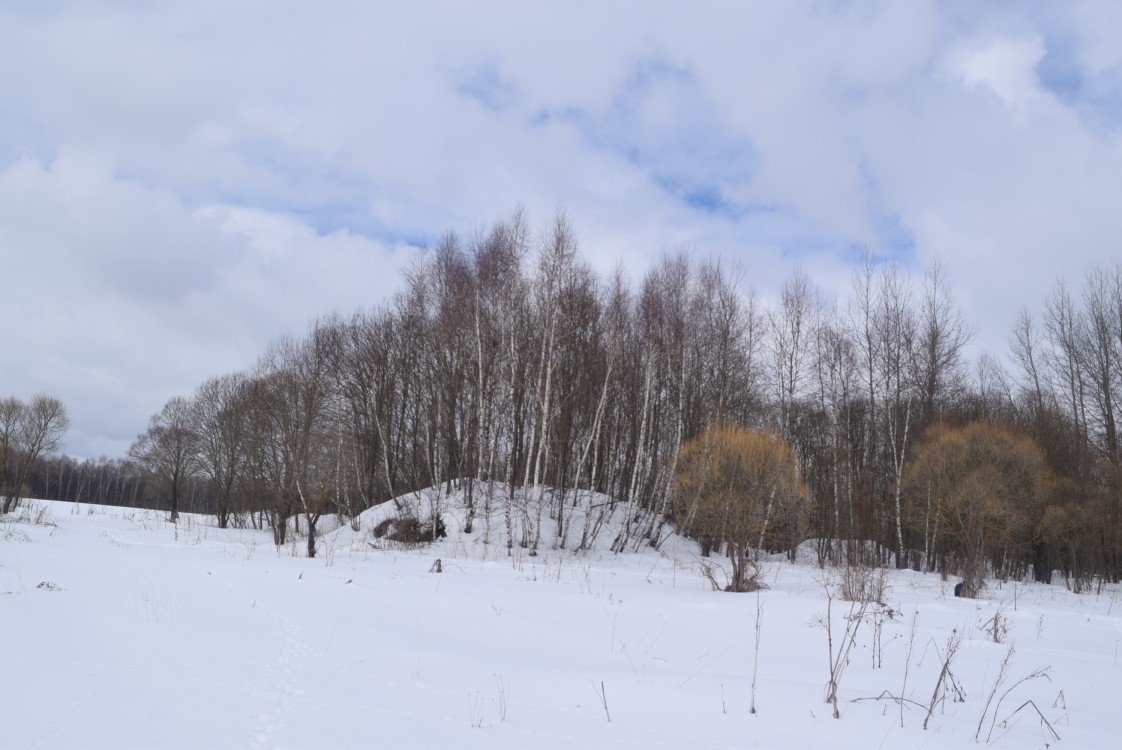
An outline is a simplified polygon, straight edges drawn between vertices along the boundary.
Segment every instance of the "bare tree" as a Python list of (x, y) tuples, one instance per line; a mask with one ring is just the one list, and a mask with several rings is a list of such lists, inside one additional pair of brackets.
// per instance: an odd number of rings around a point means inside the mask
[[(821, 486), (817, 494), (819, 512), (820, 559), (837, 550), (834, 540), (853, 540), (857, 533), (855, 520), (854, 487), (858, 468), (855, 464), (854, 405), (860, 390), (857, 349), (847, 334), (836, 310), (824, 311), (815, 330), (814, 353), (814, 373), (819, 407), (828, 421), (825, 454), (820, 460), (813, 462), (813, 477), (807, 477), (808, 484)], [(855, 559), (856, 549), (849, 549), (846, 559)]]
[(44, 394), (37, 394), (29, 403), (24, 404), (13, 397), (0, 401), (0, 476), (3, 483), (3, 513), (9, 513), (17, 507), (22, 497), (23, 490), (34, 467), (40, 458), (57, 450), (70, 424), (65, 407), (57, 398)]
[(529, 439), (523, 486), (530, 488), (523, 516), (523, 546), (529, 546), (532, 555), (536, 554), (541, 535), (541, 520), (544, 504), (544, 477), (550, 461), (551, 437), (556, 409), (556, 374), (558, 363), (558, 341), (562, 317), (562, 298), (578, 269), (576, 235), (567, 217), (559, 213), (543, 240), (533, 294), (534, 327), (537, 334), (539, 347), (535, 368), (534, 400), (538, 410)]
[(197, 435), (193, 429), (191, 403), (183, 397), (173, 397), (164, 406), (161, 411), (151, 416), (147, 430), (136, 439), (129, 450), (129, 455), (140, 462), (157, 480), (165, 484), (170, 504), (170, 521), (178, 522), (181, 493), (185, 483), (198, 469)]
[(1100, 268), (1094, 268), (1087, 274), (1083, 288), (1083, 310), (1076, 323), (1075, 332), (1078, 357), (1082, 362), (1090, 392), (1089, 428), (1094, 430), (1100, 454), (1111, 464), (1118, 465), (1121, 459), (1116, 418), (1120, 396), (1119, 392), (1122, 369), (1122, 340), (1117, 330), (1122, 322), (1118, 316), (1115, 286), (1107, 272)]
[(773, 372), (779, 427), (788, 441), (793, 439), (796, 402), (802, 394), (815, 321), (817, 301), (805, 272), (797, 271), (784, 284), (781, 293), (779, 307), (770, 314)]
[(15, 504), (20, 492), (17, 483), (18, 468), (21, 462), (21, 434), (26, 408), (25, 404), (13, 395), (0, 401), (0, 489), (3, 493), (3, 512), (8, 513)]
[(658, 517), (665, 513), (678, 449), (690, 428), (687, 424), (692, 397), (700, 386), (695, 365), (698, 341), (693, 337), (698, 309), (693, 288), (694, 273), (687, 254), (679, 253), (665, 258), (645, 276), (638, 299), (634, 323), (636, 327), (635, 369), (637, 394), (638, 422), (634, 412), (630, 416), (629, 480), (621, 492), (626, 501), (624, 524), (613, 545), (613, 550), (620, 551), (651, 536)]
[(247, 378), (241, 372), (208, 379), (195, 392), (190, 416), (191, 428), (194, 432), (198, 470), (211, 484), (214, 508), (219, 527), (226, 529), (235, 506), (235, 489), (242, 476), (246, 461), (246, 448), (249, 437), (248, 409), (250, 404)]
[(1081, 443), (1085, 443), (1087, 434), (1086, 398), (1085, 394), (1086, 376), (1079, 346), (1080, 334), (1079, 314), (1065, 284), (1061, 278), (1045, 302), (1045, 328), (1049, 342), (1048, 361), (1050, 371), (1060, 393), (1059, 402), (1078, 433)]
[(299, 512), (307, 524), (307, 548), (309, 557), (315, 557), (316, 524), (333, 498), (333, 477), (337, 472), (338, 454), (331, 451), (338, 446), (338, 432), (332, 429), (329, 408), (332, 396), (327, 366), (332, 359), (330, 349), (334, 340), (327, 325), (316, 324), (304, 342), (285, 339), (274, 346), (261, 363), (263, 388), (257, 406), (261, 411), (265, 431), (264, 462), (267, 483), (272, 499), (272, 523), (276, 543), (283, 544), (288, 520), (294, 512)]
[[(621, 472), (618, 450), (613, 450), (613, 435), (619, 435), (619, 417), (625, 406), (623, 380), (629, 359), (634, 353), (631, 300), (621, 269), (617, 268), (605, 290), (603, 306), (603, 363), (601, 389), (594, 419), (577, 472), (583, 471), (587, 461), (587, 485), (590, 490), (613, 486), (615, 477)], [(591, 491), (578, 549), (587, 549), (598, 534), (613, 505), (602, 502), (593, 507)]]
[(903, 534), (901, 485), (909, 441), (913, 427), (913, 410), (915, 395), (915, 357), (913, 347), (916, 325), (912, 310), (910, 286), (895, 267), (891, 267), (882, 274), (880, 288), (880, 299), (877, 322), (880, 341), (880, 356), (877, 366), (881, 392), (884, 429), (892, 481), (892, 509), (893, 537), (897, 566), (903, 567), (907, 560)]
[(506, 357), (512, 350), (506, 345), (518, 333), (514, 329), (518, 320), (519, 292), (522, 286), (522, 268), (525, 254), (526, 218), (522, 210), (516, 210), (508, 221), (499, 224), (473, 244), (472, 314), (471, 387), (473, 429), (469, 437), (470, 443), (469, 458), (471, 462), (466, 493), (470, 501), (465, 531), (471, 533), (477, 504), (475, 500), (475, 479), (485, 481), (483, 504), (485, 537), (489, 540), (494, 499), (494, 481), (501, 470), (498, 444), (505, 421), (499, 411), (505, 400), (503, 372), (511, 367)]
[(947, 285), (946, 269), (937, 259), (928, 266), (923, 283), (915, 349), (915, 356), (921, 403), (919, 424), (923, 426), (941, 417), (948, 403), (965, 389), (966, 377), (962, 355), (964, 348), (974, 336), (954, 303)]
[(877, 369), (881, 356), (882, 342), (878, 332), (878, 317), (876, 283), (876, 267), (872, 255), (867, 253), (853, 277), (853, 295), (849, 309), (848, 331), (850, 340), (854, 342), (860, 382), (860, 391), (853, 400), (860, 403), (864, 430), (859, 445), (861, 450), (854, 478), (857, 488), (854, 496), (861, 504), (855, 511), (854, 533), (865, 539), (881, 538), (882, 534), (880, 521), (883, 478), (879, 470), (880, 442), (880, 411)]
[(1021, 390), (1027, 395), (1029, 412), (1033, 419), (1038, 418), (1044, 410), (1046, 401), (1052, 401), (1052, 396), (1041, 359), (1043, 344), (1031, 313), (1026, 309), (1021, 309), (1010, 338), (1010, 350), (1014, 361), (1022, 373)]

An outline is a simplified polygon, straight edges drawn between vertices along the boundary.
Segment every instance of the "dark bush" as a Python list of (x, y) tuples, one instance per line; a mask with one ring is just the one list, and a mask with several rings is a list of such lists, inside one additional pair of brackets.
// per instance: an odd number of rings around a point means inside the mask
[(442, 518), (438, 517), (435, 521), (435, 528), (433, 522), (423, 522), (412, 516), (406, 516), (397, 518), (387, 518), (380, 523), (371, 531), (374, 537), (408, 545), (419, 545), (426, 544), (447, 536), (445, 525)]

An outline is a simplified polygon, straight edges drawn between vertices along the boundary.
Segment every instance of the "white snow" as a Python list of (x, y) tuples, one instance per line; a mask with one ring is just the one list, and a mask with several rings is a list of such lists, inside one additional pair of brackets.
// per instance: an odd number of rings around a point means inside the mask
[[(509, 558), (495, 522), (490, 546), (481, 544), (482, 521), (471, 536), (460, 533), (461, 512), (448, 512), (449, 538), (420, 549), (375, 549), (369, 530), (386, 510), (368, 510), (357, 533), (346, 526), (322, 536), (318, 558), (306, 559), (303, 539), (277, 550), (268, 531), (217, 529), (209, 518), (185, 516), (174, 526), (159, 512), (35, 501), (0, 522), (0, 636), (5, 646), (0, 675), (0, 746), (7, 748), (605, 748), (960, 748), (975, 740), (998, 748), (1114, 747), (1120, 731), (1122, 596), (1117, 585), (1077, 596), (1063, 586), (991, 581), (980, 600), (954, 599), (953, 582), (908, 571), (890, 572), (878, 668), (874, 668), (873, 619), (862, 622), (840, 684), (838, 721), (823, 700), (828, 660), (825, 591), (837, 589), (829, 570), (774, 559), (764, 564), (769, 591), (736, 595), (710, 591), (691, 542), (673, 537), (658, 551), (612, 555), (608, 529), (591, 553), (558, 552), (545, 543), (537, 558), (516, 547)], [(950, 671), (965, 700), (942, 690), (926, 731), (923, 727), (950, 637), (963, 637)], [(748, 712), (756, 612), (762, 612), (756, 715)], [(851, 603), (833, 599), (835, 650)], [(995, 693), (994, 682), (1011, 646), (1015, 646), (1006, 679)], [(1016, 682), (1042, 669), (1048, 676)], [(991, 632), (998, 613), (1000, 644)], [(429, 572), (438, 557), (444, 572)]]

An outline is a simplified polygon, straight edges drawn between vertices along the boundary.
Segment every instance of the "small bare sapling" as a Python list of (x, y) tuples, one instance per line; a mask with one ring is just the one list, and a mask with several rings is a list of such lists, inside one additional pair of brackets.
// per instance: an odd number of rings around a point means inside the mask
[(855, 601), (851, 602), (848, 613), (844, 615), (845, 628), (835, 645), (832, 612), (832, 605), (834, 598), (834, 582), (827, 578), (821, 582), (827, 599), (827, 611), (822, 625), (827, 633), (828, 657), (828, 680), (825, 687), (824, 702), (831, 705), (833, 718), (840, 719), (840, 714), (837, 703), (838, 687), (844, 671), (850, 660), (850, 654), (855, 644), (860, 624), (865, 618), (869, 603)]
[(751, 687), (749, 711), (752, 715), (756, 713), (757, 676), (760, 652), (761, 632), (763, 617), (763, 611), (759, 588), (756, 592), (756, 614), (754, 619), (755, 625), (754, 658)]
[(948, 639), (945, 651), (942, 655), (940, 672), (931, 698), (923, 725), (924, 730), (928, 728), (929, 721), (936, 708), (944, 702), (948, 692), (952, 694), (956, 702), (965, 702), (965, 692), (960, 685), (951, 670), (951, 666), (962, 640), (962, 636), (956, 629)]

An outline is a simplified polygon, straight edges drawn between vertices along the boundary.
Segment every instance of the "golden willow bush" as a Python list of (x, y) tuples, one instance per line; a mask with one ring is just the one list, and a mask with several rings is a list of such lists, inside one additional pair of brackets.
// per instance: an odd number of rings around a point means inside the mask
[(1044, 518), (1051, 478), (1043, 453), (1030, 436), (1018, 435), (995, 423), (975, 422), (963, 426), (935, 425), (927, 433), (905, 475), (905, 493), (909, 501), (907, 517), (915, 535), (923, 537), (926, 555), (940, 560), (939, 569), (962, 576), (964, 596), (974, 596), (981, 587), (988, 565), (997, 573), (1019, 572), (1008, 567), (1030, 558), (1039, 522)]
[(678, 455), (674, 487), (674, 515), (685, 532), (699, 540), (706, 551), (724, 548), (729, 558), (731, 569), (728, 591), (745, 591), (753, 588), (754, 553), (761, 548), (791, 548), (800, 541), (805, 526), (809, 500), (806, 488), (797, 473), (795, 454), (788, 443), (773, 431), (718, 424), (708, 427), (682, 447)]

